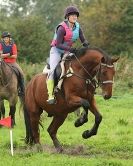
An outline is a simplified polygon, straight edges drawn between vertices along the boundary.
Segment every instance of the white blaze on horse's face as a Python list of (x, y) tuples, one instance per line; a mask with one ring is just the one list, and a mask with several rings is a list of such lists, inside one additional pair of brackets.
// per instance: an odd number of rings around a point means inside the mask
[(100, 80), (101, 82), (102, 94), (104, 98), (104, 99), (108, 99), (111, 98), (112, 94), (112, 89), (114, 81), (115, 70), (114, 66), (114, 62), (116, 62), (119, 58), (115, 59), (112, 59), (112, 64), (108, 65), (108, 64), (101, 63), (101, 80)]

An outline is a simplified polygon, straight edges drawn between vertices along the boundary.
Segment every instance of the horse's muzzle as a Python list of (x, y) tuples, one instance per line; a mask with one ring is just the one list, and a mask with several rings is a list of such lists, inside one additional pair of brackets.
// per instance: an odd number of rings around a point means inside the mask
[(103, 93), (103, 98), (106, 100), (110, 99), (112, 95), (104, 94)]

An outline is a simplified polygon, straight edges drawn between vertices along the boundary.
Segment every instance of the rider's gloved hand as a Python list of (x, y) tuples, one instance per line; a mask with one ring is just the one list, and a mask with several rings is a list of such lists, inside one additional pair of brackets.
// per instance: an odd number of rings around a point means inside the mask
[(88, 48), (90, 44), (88, 43), (90, 42), (86, 41), (83, 43), (83, 47), (84, 47)]
[(75, 48), (70, 48), (69, 52), (72, 53), (76, 54), (77, 53), (77, 49)]

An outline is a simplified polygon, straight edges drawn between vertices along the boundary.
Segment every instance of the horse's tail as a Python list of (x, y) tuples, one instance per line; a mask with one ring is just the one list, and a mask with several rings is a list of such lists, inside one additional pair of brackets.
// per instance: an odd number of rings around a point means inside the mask
[(20, 105), (20, 110), (22, 108), (24, 104), (25, 96), (23, 95), (19, 95)]
[(25, 103), (23, 103), (23, 105), (24, 117), (26, 132), (25, 143), (28, 144), (33, 144), (34, 140), (32, 132), (30, 120), (30, 116), (28, 112), (28, 110)]

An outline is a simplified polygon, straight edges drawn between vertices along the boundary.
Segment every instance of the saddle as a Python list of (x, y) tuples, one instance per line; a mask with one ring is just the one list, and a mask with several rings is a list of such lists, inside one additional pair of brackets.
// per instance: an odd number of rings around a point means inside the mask
[[(61, 60), (57, 66), (54, 72), (54, 87), (58, 87), (56, 88), (61, 89), (62, 84), (64, 77), (69, 77), (73, 75), (68, 75), (68, 73), (67, 75), (68, 71), (65, 71), (65, 61), (71, 61), (71, 56), (74, 54), (70, 53), (68, 54), (67, 52), (67, 54), (63, 54)], [(47, 58), (46, 62), (46, 66), (44, 68), (43, 73), (49, 75), (50, 71), (50, 69), (49, 58)]]

